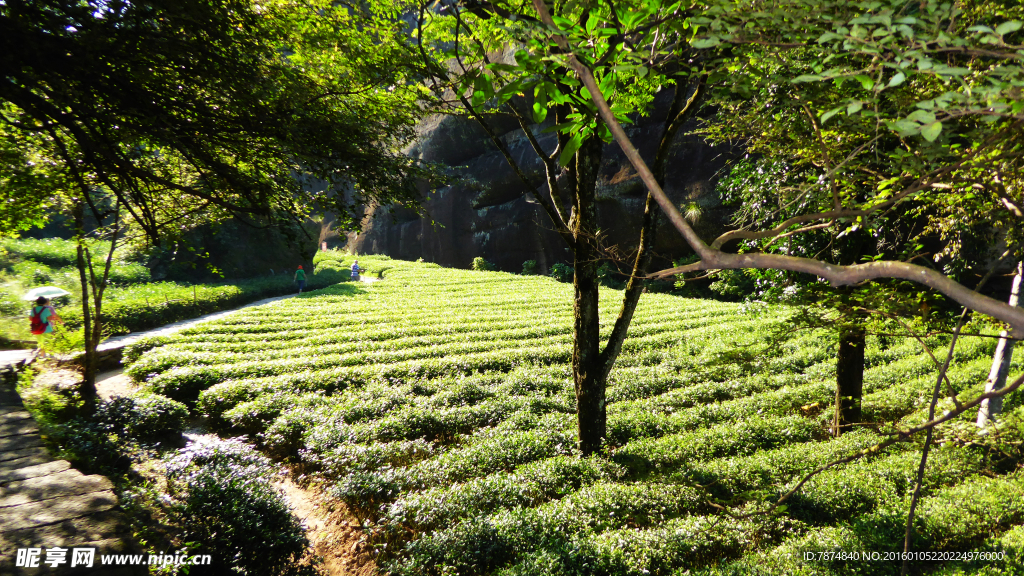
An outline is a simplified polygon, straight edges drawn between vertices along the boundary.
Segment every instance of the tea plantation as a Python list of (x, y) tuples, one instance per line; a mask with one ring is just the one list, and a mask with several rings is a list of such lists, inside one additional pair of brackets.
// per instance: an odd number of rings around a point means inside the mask
[[(834, 387), (834, 339), (826, 332), (795, 332), (775, 341), (788, 311), (653, 294), (644, 295), (608, 388), (609, 446), (603, 456), (581, 459), (575, 452), (574, 396), (569, 363), (572, 287), (549, 278), (445, 269), (426, 264), (360, 258), (361, 263), (388, 269), (378, 284), (342, 284), (134, 346), (126, 355), (127, 372), (137, 381), (210, 417), (224, 436), (246, 435), (271, 457), (288, 462), (363, 519), (382, 571), (398, 575), (703, 574), (899, 574), (899, 561), (821, 558), (816, 552), (889, 553), (901, 550), (906, 514), (920, 457), (921, 441), (896, 445), (815, 476), (785, 506), (771, 514), (757, 514), (815, 467), (877, 444), (879, 433), (865, 428), (833, 439), (827, 432)], [(917, 513), (915, 550), (975, 553), (970, 561), (920, 562), (914, 570), (938, 574), (1024, 573), (1024, 472), (1019, 469), (1022, 406), (1019, 396), (1007, 400), (1002, 451), (958, 440), (974, 432), (967, 424), (939, 429)], [(866, 357), (864, 413), (868, 422), (922, 422), (935, 377), (935, 365), (915, 340), (870, 338)], [(949, 375), (951, 386), (967, 396), (984, 384), (995, 343), (991, 338), (963, 338)], [(610, 330), (621, 294), (610, 289), (601, 295), (605, 329)], [(928, 345), (942, 347), (944, 338), (927, 338)]]

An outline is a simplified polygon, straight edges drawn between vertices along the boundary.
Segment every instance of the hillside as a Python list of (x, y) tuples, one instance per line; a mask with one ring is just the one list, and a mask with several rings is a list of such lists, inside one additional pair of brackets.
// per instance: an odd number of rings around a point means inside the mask
[[(847, 557), (822, 560), (818, 552), (891, 553), (901, 550), (906, 512), (920, 457), (920, 440), (891, 447), (813, 477), (783, 508), (757, 515), (812, 469), (876, 444), (882, 437), (869, 427), (834, 438), (828, 436), (829, 405), (834, 395), (834, 343), (825, 332), (782, 332), (788, 310), (648, 294), (641, 301), (608, 391), (609, 445), (603, 456), (580, 460), (575, 453), (574, 395), (569, 364), (572, 287), (549, 278), (445, 269), (429, 264), (359, 258), (361, 263), (384, 270), (385, 281), (370, 285), (343, 284), (135, 346), (126, 355), (127, 373), (150, 389), (211, 417), (223, 436), (247, 435), (267, 454), (290, 463), (363, 521), (381, 567), (395, 574), (899, 574), (900, 562)], [(1022, 406), (1019, 393), (1006, 402), (1004, 454), (959, 440), (967, 426), (940, 427), (917, 513), (915, 550), (975, 553), (968, 562), (923, 562), (923, 573), (1005, 573), (1024, 570), (1024, 480), (1018, 468)], [(868, 422), (920, 423), (935, 379), (935, 365), (914, 339), (868, 338), (864, 415)], [(967, 336), (959, 346), (948, 378), (957, 391), (977, 390), (987, 376), (994, 340)], [(610, 329), (620, 294), (602, 292), (604, 326)], [(942, 346), (943, 337), (930, 337), (928, 346)]]

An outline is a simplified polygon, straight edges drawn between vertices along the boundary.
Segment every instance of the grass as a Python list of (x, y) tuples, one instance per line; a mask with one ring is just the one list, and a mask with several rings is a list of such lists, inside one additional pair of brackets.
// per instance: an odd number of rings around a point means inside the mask
[[(104, 295), (105, 331), (110, 336), (140, 331), (234, 307), (264, 298), (292, 293), (296, 289), (290, 274), (213, 283), (152, 281), (148, 269), (140, 263), (131, 261), (128, 253), (117, 253), (112, 266), (109, 286)], [(0, 241), (0, 347), (34, 347), (35, 339), (29, 332), (28, 311), (31, 304), (20, 300), (21, 295), (35, 286), (55, 285), (70, 291), (71, 295), (55, 299), (53, 304), (72, 331), (82, 326), (81, 293), (78, 271), (75, 267), (76, 251), (74, 242), (60, 239), (37, 240), (29, 239), (9, 240)], [(350, 274), (345, 261), (354, 258), (334, 251), (317, 255), (317, 270), (308, 276), (308, 289), (314, 289), (349, 280)], [(365, 263), (374, 274), (386, 269), (386, 261), (370, 258)], [(103, 243), (93, 248), (97, 254), (106, 255)]]
[[(773, 341), (789, 311), (653, 294), (644, 295), (608, 387), (609, 444), (602, 455), (582, 460), (577, 453), (570, 357), (572, 287), (548, 278), (444, 269), (433, 265), (359, 257), (363, 266), (386, 268), (385, 283), (341, 284), (138, 344), (126, 352), (127, 373), (147, 387), (210, 417), (224, 435), (247, 434), (266, 454), (288, 462), (363, 519), (382, 568), (395, 575), (658, 574), (898, 574), (900, 563), (805, 560), (804, 552), (833, 550), (895, 552), (901, 549), (903, 528), (920, 453), (920, 442), (900, 444), (816, 476), (781, 510), (769, 515), (742, 515), (764, 509), (811, 469), (877, 443), (879, 435), (867, 428), (833, 439), (827, 433), (835, 376), (835, 338), (828, 332), (801, 332)], [(1024, 571), (1024, 472), (1019, 470), (1023, 409), (1019, 394), (1007, 400), (1000, 450), (987, 447), (967, 419), (939, 430), (919, 509), (914, 550), (1007, 552), (999, 559), (921, 563), (920, 572), (1008, 573)], [(864, 410), (867, 421), (919, 422), (935, 380), (934, 366), (914, 341), (889, 338), (886, 345), (868, 338)], [(975, 393), (986, 377), (994, 339), (963, 337), (949, 376), (959, 394)], [(602, 290), (602, 331), (610, 331), (621, 292)], [(816, 402), (825, 408), (820, 414), (800, 409)]]

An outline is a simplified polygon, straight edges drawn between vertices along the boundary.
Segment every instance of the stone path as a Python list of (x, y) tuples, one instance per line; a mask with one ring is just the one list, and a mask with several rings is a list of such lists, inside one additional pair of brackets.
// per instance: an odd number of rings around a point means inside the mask
[(6, 350), (0, 352), (0, 373), (14, 371), (18, 365), (28, 362), (34, 355), (34, 350)]
[[(99, 576), (124, 576), (147, 573), (144, 568), (101, 567), (102, 555), (132, 553), (134, 549), (127, 538), (123, 519), (116, 508), (118, 501), (110, 481), (101, 475), (85, 475), (72, 468), (68, 461), (53, 459), (44, 446), (36, 424), (24, 407), (9, 377), (0, 383), (0, 576), (43, 574), (47, 575), (88, 574)], [(40, 548), (38, 568), (16, 567), (18, 549)], [(95, 549), (93, 567), (70, 566), (74, 548)], [(54, 567), (47, 564), (47, 549), (65, 548), (64, 563)], [(5, 353), (0, 359), (8, 368), (16, 359)]]

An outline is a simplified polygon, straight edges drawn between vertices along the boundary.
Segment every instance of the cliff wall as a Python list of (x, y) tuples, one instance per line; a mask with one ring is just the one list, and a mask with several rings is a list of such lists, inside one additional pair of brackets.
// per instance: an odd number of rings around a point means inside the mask
[[(414, 260), (420, 258), (446, 266), (466, 268), (479, 255), (506, 271), (519, 272), (525, 260), (536, 260), (544, 273), (556, 262), (571, 263), (571, 255), (547, 216), (476, 121), (454, 116), (433, 116), (418, 126), (419, 137), (407, 152), (413, 156), (450, 166), (459, 177), (455, 184), (436, 190), (423, 190), (423, 216), (405, 208), (391, 206), (370, 208), (362, 232), (350, 238), (350, 246), (359, 253), (384, 254), (397, 258)], [(712, 186), (717, 173), (736, 150), (729, 147), (714, 147), (689, 133), (695, 124), (683, 128), (673, 143), (666, 173), (666, 192), (677, 205), (699, 204), (702, 213), (695, 225), (705, 238), (722, 231), (727, 217)], [(635, 249), (646, 193), (642, 183), (616, 143), (606, 145), (598, 185), (598, 212), (605, 245), (617, 247), (621, 254)], [(494, 126), (526, 173), (536, 181), (539, 190), (545, 190), (543, 166), (519, 126), (511, 118), (495, 121)], [(671, 95), (666, 91), (659, 97), (652, 114), (625, 129), (648, 163), (653, 162)], [(662, 218), (655, 247), (659, 265), (691, 253), (681, 238)], [(554, 149), (556, 137), (537, 126), (534, 132), (545, 150)]]

